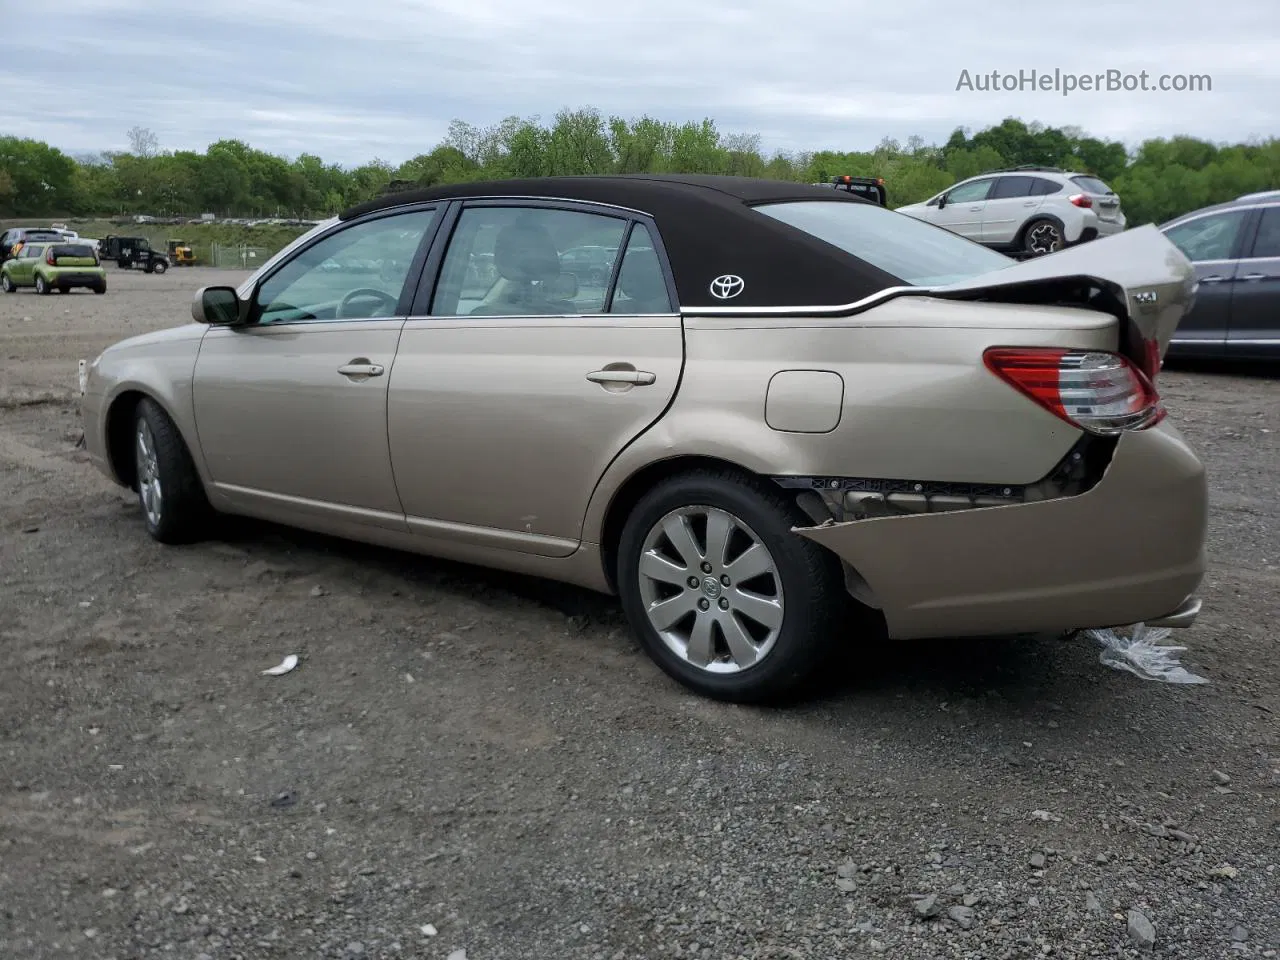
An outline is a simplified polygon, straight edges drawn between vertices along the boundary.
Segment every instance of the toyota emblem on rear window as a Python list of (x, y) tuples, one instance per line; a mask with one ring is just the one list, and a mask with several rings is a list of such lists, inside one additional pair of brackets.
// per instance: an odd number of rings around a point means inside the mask
[(723, 275), (714, 279), (710, 285), (710, 293), (718, 299), (725, 300), (738, 296), (744, 290), (745, 282), (741, 277), (734, 275)]

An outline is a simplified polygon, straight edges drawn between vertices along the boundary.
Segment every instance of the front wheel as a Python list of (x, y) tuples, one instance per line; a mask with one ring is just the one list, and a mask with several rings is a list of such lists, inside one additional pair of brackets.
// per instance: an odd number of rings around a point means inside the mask
[(164, 261), (156, 261), (150, 265), (150, 272), (157, 274), (161, 274), (165, 273), (167, 266)]
[(11, 279), (7, 273), (3, 274), (0, 274), (0, 289), (5, 293), (12, 293), (15, 291), (15, 287)]
[(1053, 221), (1041, 219), (1032, 222), (1026, 229), (1023, 245), (1025, 252), (1031, 256), (1040, 256), (1055, 252), (1064, 246), (1064, 238), (1062, 228)]
[(197, 539), (204, 533), (211, 510), (189, 451), (178, 430), (164, 410), (152, 400), (144, 399), (139, 402), (134, 415), (134, 450), (137, 494), (148, 533), (159, 542), (170, 544), (187, 543)]
[(37, 276), (35, 279), (35, 292), (39, 295), (46, 295), (51, 292), (51, 288), (46, 280), (41, 276)]
[(787, 696), (808, 679), (827, 651), (843, 601), (842, 573), (838, 560), (821, 547), (791, 532), (792, 526), (812, 524), (786, 497), (733, 472), (697, 471), (667, 480), (643, 497), (631, 513), (620, 540), (617, 569), (618, 589), (625, 613), (645, 650), (667, 674), (701, 694), (724, 700), (756, 702)]

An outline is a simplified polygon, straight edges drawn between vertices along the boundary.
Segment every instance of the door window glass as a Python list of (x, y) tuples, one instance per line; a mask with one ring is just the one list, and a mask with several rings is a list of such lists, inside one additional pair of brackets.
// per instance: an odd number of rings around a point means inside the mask
[(1236, 210), (1205, 216), (1174, 226), (1166, 231), (1166, 237), (1192, 261), (1221, 260), (1231, 259), (1246, 211)]
[(535, 207), (475, 206), (463, 210), (450, 240), (430, 312), (437, 316), (481, 315), (494, 316), (568, 315), (601, 313), (605, 310), (613, 266), (628, 221), (621, 218), (569, 210)]
[(947, 194), (947, 204), (981, 201), (986, 199), (994, 181), (991, 179), (987, 179), (965, 184), (956, 187)]
[(1006, 176), (1000, 178), (991, 194), (990, 199), (1004, 199), (1019, 198), (1028, 196), (1035, 181), (1032, 177), (1022, 176)]
[(646, 225), (637, 222), (628, 239), (610, 309), (610, 313), (631, 314), (669, 314), (674, 312), (661, 262), (651, 233)]
[(1263, 209), (1257, 234), (1254, 241), (1251, 256), (1257, 258), (1280, 258), (1280, 207), (1271, 207)]
[(383, 217), (346, 227), (306, 248), (284, 264), (261, 285), (257, 294), (258, 324), (381, 318), (395, 316), (411, 263), (434, 218), (435, 210), (427, 209)]

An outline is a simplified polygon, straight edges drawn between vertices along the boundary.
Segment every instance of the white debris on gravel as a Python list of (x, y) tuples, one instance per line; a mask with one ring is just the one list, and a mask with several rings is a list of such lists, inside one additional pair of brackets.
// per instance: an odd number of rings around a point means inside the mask
[(1186, 647), (1159, 644), (1171, 634), (1168, 628), (1148, 628), (1143, 622), (1133, 626), (1130, 636), (1125, 636), (1113, 629), (1092, 629), (1086, 632), (1102, 645), (1100, 662), (1115, 669), (1127, 671), (1142, 679), (1175, 684), (1207, 684), (1209, 680), (1183, 669), (1175, 654), (1185, 651)]

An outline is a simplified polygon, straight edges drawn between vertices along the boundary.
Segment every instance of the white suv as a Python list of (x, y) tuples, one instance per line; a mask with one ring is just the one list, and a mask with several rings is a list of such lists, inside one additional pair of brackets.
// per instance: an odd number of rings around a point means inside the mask
[(1104, 182), (1094, 176), (1048, 167), (1027, 166), (989, 172), (960, 182), (924, 202), (898, 207), (897, 211), (934, 224), (995, 249), (1030, 256), (1040, 256), (1068, 246), (1121, 232), (1127, 224), (1118, 197)]

